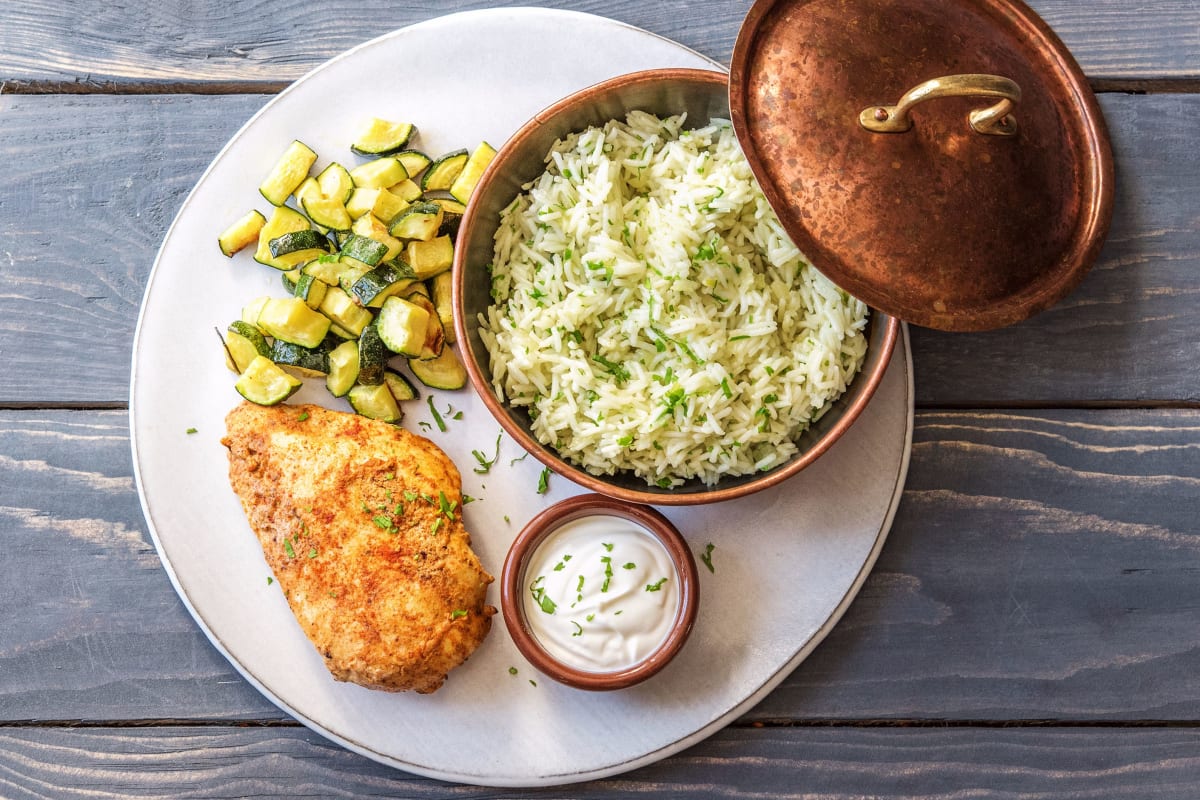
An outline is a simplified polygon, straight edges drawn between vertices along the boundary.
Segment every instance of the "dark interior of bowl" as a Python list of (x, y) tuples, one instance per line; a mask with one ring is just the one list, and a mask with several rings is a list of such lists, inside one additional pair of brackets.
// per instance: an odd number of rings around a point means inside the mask
[[(485, 378), (476, 388), (491, 394), (488, 352), (478, 334), (477, 318), (491, 303), (488, 266), (493, 256), (493, 243), (501, 212), (520, 192), (523, 185), (541, 175), (545, 168), (544, 157), (559, 137), (626, 116), (629, 110), (638, 109), (661, 116), (687, 113), (687, 128), (701, 127), (713, 119), (729, 119), (727, 80), (725, 74), (695, 70), (659, 70), (654, 73), (635, 73), (591, 89), (592, 96), (575, 103), (567, 100), (542, 112), (505, 145), (493, 169), (479, 186), (458, 241), (462, 270), (458, 278), (460, 310), (464, 323), (463, 354)], [(791, 461), (768, 472), (722, 478), (715, 487), (693, 480), (671, 489), (662, 489), (627, 471), (596, 478), (627, 495), (640, 494), (639, 500), (654, 503), (703, 502), (700, 496), (717, 492), (725, 496), (740, 494), (739, 489), (780, 472), (801, 459), (810, 460), (821, 447), (823, 439), (842, 422), (847, 410), (859, 405), (876, 384), (861, 378), (875, 373), (891, 352), (895, 331), (889, 331), (890, 318), (873, 311), (868, 330), (868, 352), (859, 376), (840, 399), (797, 440), (800, 451)], [(536, 443), (527, 413), (523, 409), (508, 407), (510, 418)], [(553, 450), (537, 444), (541, 461), (562, 461)], [(588, 486), (602, 492), (604, 487)], [(583, 469), (570, 465), (579, 474)]]

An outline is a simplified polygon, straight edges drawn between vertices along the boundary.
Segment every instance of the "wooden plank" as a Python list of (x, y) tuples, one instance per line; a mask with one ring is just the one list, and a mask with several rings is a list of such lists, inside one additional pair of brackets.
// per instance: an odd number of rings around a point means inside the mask
[[(1200, 720), (1200, 559), (1200, 410), (918, 414), (911, 470), (896, 523), (875, 571), (842, 622), (807, 661), (747, 717), (751, 720), (977, 719)], [(132, 483), (124, 416), (117, 412), (6, 412), (0, 412), (0, 571), (19, 578), (0, 585), (0, 674), (0, 720), (60, 719), (282, 718), (215, 653), (179, 604), (148, 542)]]
[(1014, 327), (978, 334), (953, 334), (913, 328), (917, 402), (928, 405), (1074, 404), (1083, 401), (1200, 401), (1200, 374), (1189, 366), (1200, 361), (1200, 339), (1197, 335), (1200, 290), (1200, 160), (1183, 153), (1196, 139), (1188, 117), (1200, 110), (1200, 95), (1159, 96), (1142, 105), (1129, 97), (1103, 96), (1101, 103), (1110, 129), (1117, 175), (1114, 215), (1109, 237), (1099, 259), (1080, 286), (1057, 306)]
[(1200, 781), (1200, 733), (1194, 729), (785, 728), (779, 729), (727, 729), (684, 752), (627, 774), (581, 784), (542, 789), (484, 789), (423, 778), (378, 764), (344, 750), (303, 729), (219, 728), (165, 728), (143, 729), (0, 729), (0, 791), (12, 800), (83, 796), (122, 797), (262, 797), (553, 798), (712, 797), (741, 798), (782, 797), (834, 800), (902, 798), (999, 800), (1011, 798), (1191, 800)]
[(0, 584), (0, 720), (25, 720), (37, 718), (95, 719), (194, 714), (224, 716), (280, 716), (274, 707), (239, 677), (224, 658), (210, 646), (176, 596), (147, 533), (133, 481), (126, 414), (122, 412), (61, 412), (0, 414), (0, 568), (7, 579)]
[[(8, 366), (0, 394), (0, 404), (123, 402), (126, 398), (131, 341), (146, 279), (158, 246), (184, 197), (224, 141), (269, 98), (261, 96), (110, 97), (106, 96), (0, 96), (0, 150), (10, 167), (0, 179), (7, 212), (0, 220), (0, 271), (6, 282), (0, 297), (0, 347)], [(1083, 285), (1058, 307), (1014, 328), (983, 334), (944, 334), (914, 329), (918, 401), (924, 405), (1059, 404), (1100, 401), (1200, 400), (1197, 372), (1180, 366), (1200, 361), (1200, 305), (1200, 161), (1190, 156), (1192, 122), (1200, 116), (1200, 95), (1105, 96), (1102, 102), (1112, 130), (1119, 172), (1117, 210), (1108, 244)]]
[[(0, 6), (0, 27), (6, 34), (0, 58), (0, 80), (71, 82), (86, 84), (212, 81), (222, 83), (291, 81), (336, 54), (390, 30), (450, 12), (499, 5), (529, 5), (528, 0), (431, 2), (410, 3), (400, 7), (377, 0), (327, 2), (317, 16), (298, 7), (269, 3), (169, 2), (139, 6), (135, 21), (128, 6), (104, 6), (82, 16), (74, 6), (42, 0)], [(1080, 3), (1075, 0), (1035, 0), (1030, 4), (1048, 21), (1092, 78), (1104, 80), (1185, 79), (1200, 76), (1194, 54), (1200, 46), (1200, 9), (1194, 3), (1160, 0), (1133, 5), (1119, 0)], [(612, 17), (673, 39), (727, 64), (739, 29), (750, 2), (671, 0), (653, 3), (634, 3), (617, 0), (552, 0), (535, 3)], [(133, 23), (142, 34), (134, 44), (123, 35)]]

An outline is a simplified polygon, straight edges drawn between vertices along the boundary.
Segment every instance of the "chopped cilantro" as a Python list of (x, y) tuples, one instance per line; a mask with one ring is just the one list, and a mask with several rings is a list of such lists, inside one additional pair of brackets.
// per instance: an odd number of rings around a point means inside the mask
[(427, 404), (433, 417), (435, 423), (440, 431), (444, 432), (448, 429), (441, 414), (437, 409), (434, 403), (434, 397), (431, 395), (427, 397)]
[(309, 413), (306, 410), (297, 416), (297, 421), (307, 421), (310, 417)]
[(467, 616), (468, 612), (464, 609), (454, 609), (451, 614), (451, 619), (458, 619)]
[(286, 555), (291, 559), (295, 558), (295, 552), (290, 539), (284, 539), (284, 547)]
[(268, 586), (273, 585), (274, 581), (273, 577), (269, 576), (267, 578), (267, 584)]
[(489, 460), (484, 453), (478, 450), (472, 450), (472, 454), (480, 465), (474, 468), (474, 472), (478, 474), (486, 474), (490, 469), (498, 458), (502, 436), (502, 432), (497, 435), (495, 447), (495, 454)]
[(191, 435), (191, 434), (195, 434), (199, 431), (194, 427), (190, 427), (186, 429), (186, 434)]
[(715, 569), (712, 560), (712, 554), (715, 548), (715, 544), (709, 543), (705, 546), (705, 551), (700, 556), (701, 560), (710, 572), (711, 573), (715, 573)]
[(644, 591), (651, 592), (655, 592), (660, 591), (663, 585), (667, 580), (665, 577), (660, 579), (660, 580), (653, 584), (647, 584)]
[(545, 494), (548, 490), (548, 483), (550, 476), (550, 469), (548, 467), (543, 468), (539, 476), (537, 490), (537, 494)]
[(393, 525), (393, 521), (389, 516), (383, 515), (374, 516), (374, 523), (380, 528), (386, 530), (392, 529)]
[(508, 669), (509, 674), (514, 676), (518, 674), (518, 669), (514, 666), (510, 666)]

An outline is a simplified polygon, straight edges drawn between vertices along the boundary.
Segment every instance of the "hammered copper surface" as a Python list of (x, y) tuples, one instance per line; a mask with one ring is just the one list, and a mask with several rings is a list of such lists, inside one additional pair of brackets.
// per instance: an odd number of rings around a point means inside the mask
[[(751, 9), (735, 47), (731, 75), (731, 115), (754, 171), (792, 238), (822, 272), (869, 304), (917, 324), (949, 330), (978, 330), (1012, 324), (1054, 304), (1079, 282), (1098, 253), (1111, 218), (1112, 164), (1102, 116), (1078, 67), (1048, 27), (1024, 6), (1005, 0), (761, 0)], [(945, 98), (920, 104), (912, 111), (913, 129), (901, 134), (874, 134), (859, 126), (858, 114), (869, 105), (890, 105), (922, 81), (960, 73), (987, 73), (1011, 78), (1023, 89), (1013, 113), (1019, 130), (1013, 137), (979, 135), (967, 125), (967, 114), (990, 103), (980, 98)]]

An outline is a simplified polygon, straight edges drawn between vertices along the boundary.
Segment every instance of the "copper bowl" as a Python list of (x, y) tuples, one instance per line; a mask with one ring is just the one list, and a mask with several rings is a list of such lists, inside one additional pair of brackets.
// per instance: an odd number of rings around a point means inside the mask
[[(518, 650), (539, 671), (560, 683), (585, 690), (604, 691), (626, 688), (646, 680), (664, 668), (682, 648), (690, 633), (697, 615), (699, 600), (699, 581), (695, 561), (685, 541), (673, 524), (654, 508), (626, 503), (603, 495), (591, 494), (572, 497), (545, 509), (527, 524), (511, 545), (503, 567), (500, 584), (502, 613), (507, 628)], [(579, 669), (558, 659), (543, 647), (529, 625), (523, 601), (527, 589), (526, 568), (539, 546), (548, 536), (567, 523), (589, 516), (610, 516), (630, 521), (644, 529), (663, 546), (674, 567), (679, 587), (679, 603), (668, 635), (655, 650), (633, 665), (612, 671), (598, 672)]]
[(522, 186), (544, 172), (544, 157), (559, 137), (624, 116), (637, 108), (663, 117), (686, 112), (689, 124), (699, 128), (715, 118), (729, 119), (728, 78), (723, 72), (675, 68), (629, 73), (576, 92), (534, 116), (504, 145), (476, 187), (457, 235), (453, 285), (455, 330), (470, 381), (500, 425), (522, 447), (555, 472), (592, 491), (630, 502), (660, 505), (692, 505), (729, 500), (775, 486), (809, 466), (840, 438), (864, 409), (882, 379), (899, 335), (899, 320), (873, 309), (868, 328), (868, 351), (859, 374), (833, 406), (798, 439), (799, 452), (788, 461), (766, 472), (724, 478), (711, 487), (696, 479), (668, 490), (653, 486), (630, 472), (596, 476), (568, 462), (534, 437), (527, 412), (501, 402), (492, 388), (488, 353), (478, 333), (478, 317), (491, 303), (488, 268), (493, 256), (493, 242), (501, 211), (520, 193)]

